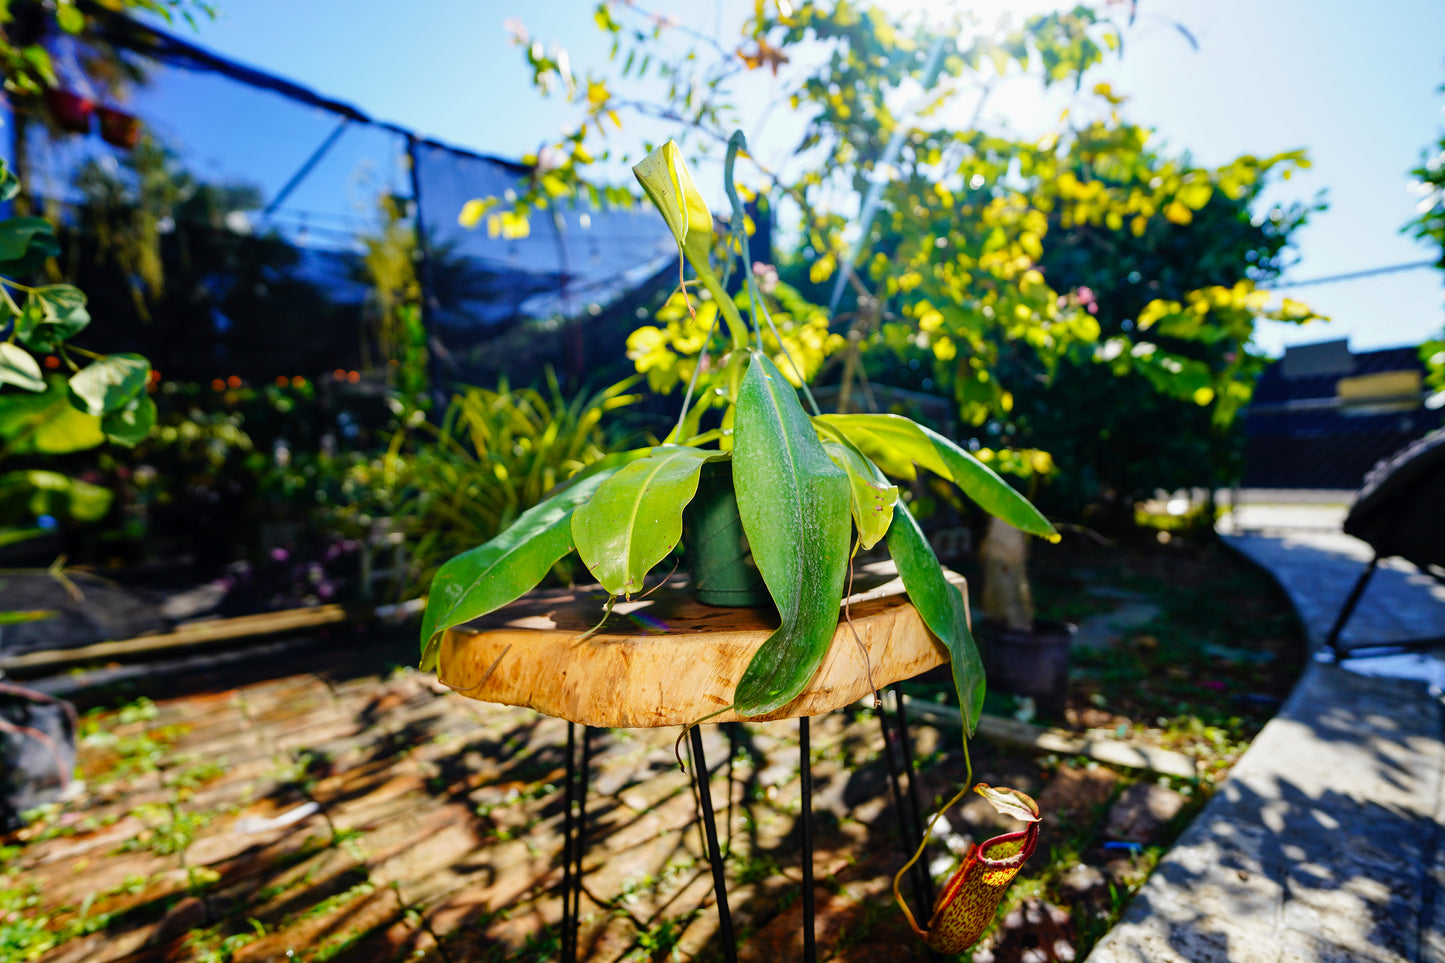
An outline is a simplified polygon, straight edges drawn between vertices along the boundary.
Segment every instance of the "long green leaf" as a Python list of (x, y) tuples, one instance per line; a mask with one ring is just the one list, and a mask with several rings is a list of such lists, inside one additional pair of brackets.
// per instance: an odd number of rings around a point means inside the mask
[(845, 471), (849, 479), (853, 519), (859, 535), (860, 547), (864, 550), (870, 549), (885, 536), (891, 524), (894, 506), (898, 499), (898, 488), (890, 485), (877, 467), (853, 445), (845, 441), (823, 441), (823, 447), (833, 462)]
[(941, 566), (916, 521), (901, 501), (895, 508), (888, 536), (888, 548), (911, 601), (928, 627), (948, 648), (960, 710), (970, 736), (974, 733), (982, 708), (985, 691), (985, 675), (979, 651), (969, 629), (966, 604), (961, 592), (945, 578)]
[(581, 560), (610, 594), (627, 596), (641, 588), (645, 575), (677, 545), (681, 537), (683, 511), (696, 493), (701, 467), (708, 461), (726, 457), (725, 453), (671, 445), (656, 447), (648, 457), (633, 462), (606, 479), (589, 501), (577, 508), (572, 519), (573, 539)]
[(765, 356), (755, 350), (738, 394), (733, 442), (733, 476), (741, 518), (755, 561), (778, 608), (782, 623), (755, 655), (735, 689), (734, 709), (741, 716), (761, 715), (781, 707), (797, 696), (816, 672), (836, 629), (849, 549), (849, 487), (845, 474), (829, 459), (789, 383)]
[(987, 512), (1028, 533), (1050, 538), (1056, 535), (1054, 528), (1029, 501), (990, 468), (949, 439), (904, 417), (890, 414), (819, 415), (818, 420), (841, 431), (869, 457), (903, 454), (935, 473), (952, 480), (975, 502)]
[(456, 556), (441, 566), (432, 583), (423, 619), (421, 667), (425, 672), (435, 667), (440, 635), (447, 629), (479, 617), (511, 602), (535, 587), (554, 564), (573, 549), (571, 519), (575, 507), (590, 498), (613, 471), (600, 472), (552, 496), (522, 514), (508, 529), (483, 545)]

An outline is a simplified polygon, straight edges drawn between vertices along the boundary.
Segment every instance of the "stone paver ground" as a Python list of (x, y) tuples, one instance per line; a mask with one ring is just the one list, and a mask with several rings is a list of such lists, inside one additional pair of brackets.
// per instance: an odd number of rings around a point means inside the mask
[[(258, 645), (247, 654), (220, 653), (44, 680), (46, 688), (79, 698), (98, 686), (142, 686), (157, 698), (153, 712), (114, 716), (80, 746), (87, 794), (28, 830), (24, 846), (0, 860), (0, 939), (28, 922), (72, 937), (38, 958), (71, 961), (439, 960), (445, 963), (557, 959), (565, 723), (523, 710), (472, 702), (411, 671), (378, 669), (415, 657), (411, 637), (393, 644), (353, 627), (310, 640)], [(689, 781), (674, 759), (675, 729), (600, 732), (596, 735), (583, 900), (582, 959), (595, 960), (720, 960), (714, 897)], [(1137, 885), (1149, 858), (1133, 856), (1194, 812), (1163, 785), (1076, 759), (1042, 759), (1003, 750), (981, 739), (972, 744), (976, 779), (1034, 793), (1046, 814), (1042, 851), (1072, 865), (1064, 880), (1021, 879), (1026, 899), (1007, 917), (988, 953), (1002, 963), (1044, 955), (1064, 959), (1097, 937), (1118, 896)], [(819, 960), (927, 960), (890, 898), (892, 875), (904, 860), (876, 716), (857, 707), (816, 719), (812, 733)], [(801, 960), (800, 788), (796, 722), (741, 726), (731, 775), (724, 730), (704, 726), (713, 798), (730, 844), (728, 887), (742, 960)], [(923, 805), (951, 795), (965, 774), (955, 730), (913, 726)], [(970, 834), (1015, 827), (975, 797), (950, 811), (945, 839), (958, 852)], [(1101, 641), (1137, 630), (1138, 617), (1124, 625), (1098, 620)], [(954, 860), (936, 847), (930, 869), (945, 874)]]
[[(559, 902), (564, 723), (529, 711), (469, 701), (409, 670), (384, 677), (308, 673), (156, 702), (153, 717), (130, 719), (82, 742), (81, 761), (88, 797), (39, 827), (0, 885), (33, 893), (32, 918), (80, 934), (41, 958), (91, 963), (173, 960), (384, 960), (426, 957), (449, 961), (555, 959)], [(583, 906), (583, 959), (714, 958), (717, 919), (689, 781), (673, 759), (676, 729), (599, 731), (596, 735)], [(834, 713), (813, 721), (819, 939), (823, 959), (925, 959), (890, 900), (891, 874), (902, 861), (877, 720), (867, 710)], [(801, 927), (796, 723), (743, 726), (730, 781), (727, 740), (719, 726), (704, 727), (714, 801), (731, 836), (729, 895), (744, 960), (800, 959)], [(922, 779), (925, 803), (963, 775), (938, 749), (936, 731), (916, 726), (915, 750), (936, 763)], [(1039, 770), (994, 774), (1027, 787)]]

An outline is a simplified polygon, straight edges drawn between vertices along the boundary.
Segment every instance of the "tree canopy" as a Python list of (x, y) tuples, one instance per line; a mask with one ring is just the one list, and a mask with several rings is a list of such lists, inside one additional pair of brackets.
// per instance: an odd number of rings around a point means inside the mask
[[(739, 90), (762, 71), (773, 99), (801, 120), (797, 143), (778, 170), (754, 166), (747, 187), (766, 193), (795, 241), (783, 277), (816, 302), (844, 283), (849, 290), (834, 313), (787, 311), (813, 319), (781, 331), (809, 371), (838, 376), (845, 405), (854, 381), (891, 359), (927, 373), (926, 390), (946, 393), (986, 446), (1034, 448), (1062, 443), (1043, 409), (1022, 411), (1020, 401), (1050, 391), (1058, 410), (1076, 409), (1064, 392), (1106, 372), (1089, 391), (1112, 410), (1147, 411), (1178, 433), (1180, 417), (1206, 435), (1226, 429), (1249, 396), (1263, 360), (1251, 341), (1257, 319), (1304, 322), (1317, 316), (1303, 303), (1273, 299), (1257, 285), (1275, 274), (1290, 233), (1309, 209), (1253, 211), (1263, 184), (1309, 164), (1303, 151), (1243, 157), (1210, 169), (1158, 149), (1149, 131), (1127, 121), (1122, 97), (1089, 73), (1123, 46), (1124, 27), (1088, 5), (1030, 18), (1015, 27), (891, 18), (878, 9), (844, 1), (756, 3), (735, 44), (722, 44), (630, 3), (601, 3), (593, 19), (612, 40), (609, 63), (585, 72), (514, 24), (536, 87), (574, 102), (581, 116), (573, 133), (539, 152), (530, 190), (510, 204), (481, 198), (469, 213), (499, 232), (522, 230), (528, 211), (574, 192), (616, 197), (589, 180), (597, 162), (625, 141), (629, 114), (672, 123), (685, 149), (705, 153), (740, 119)], [(702, 349), (713, 317), (706, 305), (694, 316), (677, 301), (633, 336), (633, 357), (658, 388), (686, 379)], [(1032, 138), (982, 126), (983, 105), (1000, 81), (1023, 75), (1045, 88), (1073, 89), (1073, 104), (1051, 132)]]

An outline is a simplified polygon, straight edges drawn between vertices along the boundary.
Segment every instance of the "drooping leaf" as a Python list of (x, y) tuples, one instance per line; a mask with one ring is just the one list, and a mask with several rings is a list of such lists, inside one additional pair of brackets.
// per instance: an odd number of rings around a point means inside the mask
[(866, 454), (877, 460), (901, 454), (943, 477), (952, 479), (972, 500), (989, 513), (1028, 533), (1051, 538), (1057, 534), (1052, 526), (1029, 501), (990, 468), (949, 439), (904, 417), (890, 414), (848, 414), (844, 415), (821, 415), (818, 420), (840, 430)]
[(600, 486), (590, 500), (576, 509), (572, 519), (573, 539), (581, 560), (610, 594), (628, 596), (640, 588), (647, 573), (677, 545), (681, 537), (683, 511), (696, 493), (700, 470), (705, 462), (726, 457), (726, 453), (672, 445), (655, 447), (648, 457), (635, 461), (615, 473)]
[(974, 733), (982, 708), (985, 691), (985, 675), (980, 655), (968, 625), (966, 602), (960, 591), (945, 578), (942, 568), (919, 526), (905, 505), (900, 503), (894, 508), (893, 521), (888, 534), (888, 548), (910, 600), (929, 629), (948, 648), (959, 706), (969, 737)]
[(146, 438), (156, 423), (157, 409), (154, 401), (149, 395), (142, 393), (120, 410), (108, 413), (101, 418), (100, 428), (109, 441), (126, 447), (134, 447)]
[(78, 410), (70, 401), (68, 386), (63, 378), (52, 375), (44, 393), (32, 394), (10, 393), (0, 394), (0, 437), (8, 454), (63, 454), (95, 447), (104, 441), (99, 418)]
[(864, 550), (870, 549), (886, 535), (892, 520), (894, 506), (898, 499), (898, 487), (890, 485), (876, 466), (854, 446), (846, 440), (823, 441), (823, 447), (833, 462), (845, 471), (849, 480), (853, 518), (859, 537), (860, 547)]
[(756, 563), (780, 613), (781, 625), (757, 652), (736, 687), (734, 709), (741, 716), (761, 715), (785, 705), (804, 689), (822, 661), (836, 629), (849, 549), (849, 486), (845, 474), (829, 458), (798, 401), (795, 390), (767, 357), (755, 351), (739, 391), (733, 440), (733, 475), (741, 519)]
[(486, 543), (449, 560), (437, 572), (430, 589), (421, 632), (422, 653), (420, 666), (424, 671), (435, 668), (440, 636), (445, 630), (481, 616), (507, 604), (534, 588), (556, 562), (573, 550), (571, 519), (576, 506), (586, 501), (616, 469), (599, 472), (546, 499), (522, 514), (508, 529)]
[(713, 240), (713, 225), (711, 212), (694, 182), (678, 147), (674, 141), (668, 140), (633, 167), (634, 175), (663, 217), (675, 239), (683, 256), (698, 270), (706, 269)]
[(69, 382), (71, 390), (84, 404), (85, 410), (90, 414), (98, 416), (121, 409), (144, 389), (150, 373), (149, 361), (137, 354), (122, 353), (106, 356), (95, 361), (71, 377)]
[(44, 392), (46, 385), (39, 364), (31, 354), (15, 344), (0, 341), (0, 384), (9, 384), (33, 392)]
[(87, 326), (91, 319), (86, 306), (86, 296), (72, 285), (60, 284), (42, 287), (33, 292), (17, 323), (17, 336), (26, 345), (36, 352), (49, 352)]

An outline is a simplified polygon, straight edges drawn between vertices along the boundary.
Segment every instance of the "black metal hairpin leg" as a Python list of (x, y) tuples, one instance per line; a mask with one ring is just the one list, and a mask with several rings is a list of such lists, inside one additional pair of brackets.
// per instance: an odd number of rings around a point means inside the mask
[(700, 727), (694, 726), (690, 732), (694, 768), (693, 779), (698, 791), (706, 840), (713, 876), (720, 925), (719, 934), (722, 940), (726, 963), (736, 963), (736, 946), (731, 917), (727, 900), (723, 855), (720, 848), (711, 797), (709, 773), (704, 753)]
[[(905, 852), (910, 858), (923, 841), (924, 832), (913, 760), (902, 693), (896, 686), (894, 692), (897, 703), (897, 716), (891, 727), (886, 709), (881, 700), (879, 706), (880, 720), (885, 740), (884, 753), (888, 763), (895, 805)], [(934, 890), (926, 859), (920, 859), (914, 866), (911, 876), (914, 894), (926, 913), (932, 911)], [(898, 766), (893, 757), (892, 742), (895, 738), (899, 741), (903, 762), (908, 778), (908, 803), (906, 809)], [(927, 956), (932, 963), (944, 963), (946, 957), (931, 948)], [(897, 731), (889, 732), (895, 725)]]
[(565, 963), (576, 963), (576, 946), (577, 922), (571, 915), (572, 872), (574, 840), (573, 809), (576, 777), (575, 724), (569, 721), (565, 753), (563, 849), (563, 876), (561, 893), (563, 905), (561, 925), (561, 960)]
[[(588, 726), (582, 726), (581, 764), (577, 805), (577, 841), (574, 848), (573, 897), (573, 914), (574, 928), (580, 923), (580, 900), (582, 891), (583, 859), (587, 838), (587, 800), (589, 789), (592, 751), (591, 746), (592, 729)], [(574, 946), (577, 939), (574, 934)]]
[(740, 722), (729, 722), (720, 724), (728, 740), (729, 757), (728, 762), (728, 776), (727, 783), (728, 787), (726, 833), (728, 851), (731, 851), (732, 843), (734, 816), (734, 806), (732, 789), (735, 771), (735, 762), (737, 754), (737, 735)]
[[(880, 698), (878, 709), (881, 729), (884, 739), (884, 756), (888, 769), (895, 810), (898, 821), (901, 845), (905, 855), (911, 856), (921, 840), (921, 830), (911, 824), (902, 786), (899, 764), (892, 745), (900, 738), (890, 723), (887, 707)], [(918, 902), (931, 906), (926, 868), (922, 859), (915, 865), (911, 876), (915, 897)]]
[(576, 731), (577, 725), (569, 722), (565, 762), (563, 876), (562, 890), (563, 910), (561, 925), (561, 958), (564, 963), (576, 963), (578, 956), (578, 944), (583, 856), (586, 836), (586, 804), (591, 760), (590, 727), (582, 726), (579, 766)]
[[(896, 685), (894, 691), (897, 707), (896, 722), (908, 783), (908, 799), (915, 837), (921, 842), (925, 833), (916, 769), (914, 764), (903, 693)], [(919, 871), (923, 888), (925, 905), (931, 906), (934, 899), (934, 889), (932, 879), (924, 860), (915, 865)]]
[(1371, 561), (1366, 569), (1357, 580), (1327, 637), (1326, 643), (1332, 652), (1336, 661), (1342, 659), (1347, 651), (1339, 645), (1339, 639), (1344, 627), (1358, 603), (1377, 567), (1380, 559), (1377, 554)]
[(815, 933), (814, 876), (814, 852), (812, 818), (813, 781), (811, 771), (810, 734), (810, 721), (808, 716), (800, 716), (799, 723), (801, 793), (803, 900), (803, 953), (804, 963), (816, 963)]

